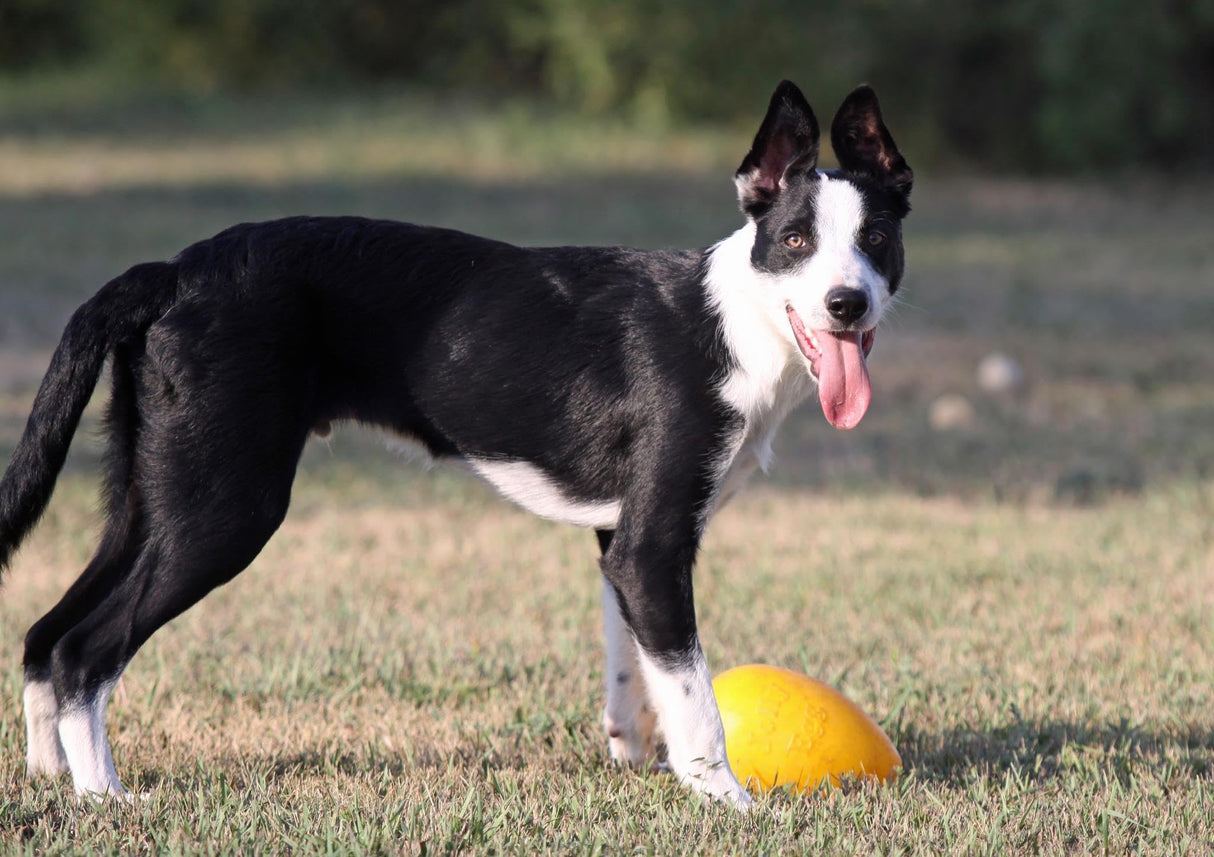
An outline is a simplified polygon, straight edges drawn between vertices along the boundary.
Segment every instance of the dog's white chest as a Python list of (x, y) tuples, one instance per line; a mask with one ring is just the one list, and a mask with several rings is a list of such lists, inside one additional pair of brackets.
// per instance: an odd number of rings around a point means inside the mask
[(791, 410), (805, 398), (812, 388), (808, 376), (794, 365), (772, 387), (770, 395), (749, 399), (751, 406), (749, 410), (742, 410), (742, 403), (728, 399), (729, 381), (724, 388), (726, 401), (742, 415), (743, 425), (720, 464), (718, 485), (707, 518), (713, 514), (741, 490), (756, 470), (768, 471), (773, 459), (773, 443), (778, 429)]

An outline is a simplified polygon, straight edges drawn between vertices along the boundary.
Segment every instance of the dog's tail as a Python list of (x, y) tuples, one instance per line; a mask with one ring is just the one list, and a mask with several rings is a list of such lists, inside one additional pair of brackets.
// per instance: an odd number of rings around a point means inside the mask
[(115, 346), (139, 336), (172, 305), (178, 290), (177, 266), (172, 263), (159, 262), (137, 265), (105, 285), (74, 313), (67, 326), (37, 394), (27, 424), (0, 483), (0, 572), (4, 569), (12, 555), (41, 516), (47, 506), (83, 412), (95, 388), (108, 354)]

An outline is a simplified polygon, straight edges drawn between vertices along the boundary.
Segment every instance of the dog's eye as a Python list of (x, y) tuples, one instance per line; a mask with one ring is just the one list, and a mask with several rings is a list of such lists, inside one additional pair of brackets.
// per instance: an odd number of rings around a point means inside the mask
[(866, 240), (871, 247), (879, 247), (885, 243), (886, 239), (885, 234), (878, 230), (870, 230), (866, 236)]
[(796, 233), (792, 233), (784, 237), (784, 242), (786, 246), (792, 249), (803, 249), (806, 245), (806, 241), (802, 235)]

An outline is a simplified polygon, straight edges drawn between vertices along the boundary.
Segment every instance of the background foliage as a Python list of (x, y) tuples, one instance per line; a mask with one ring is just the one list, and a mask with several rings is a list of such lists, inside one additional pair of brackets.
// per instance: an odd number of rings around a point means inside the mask
[(1074, 171), (1135, 167), (1174, 170), (1206, 165), (1214, 118), (1214, 0), (1013, 0), (985, 5), (959, 0), (750, 0), (738, 4), (721, 0), (448, 0), (440, 5), (424, 0), (90, 0), (0, 0), (0, 72), (19, 75), (64, 68), (103, 69), (119, 78), (203, 91), (295, 86), (355, 86), (390, 80), (430, 88), (470, 90), (491, 97), (539, 98), (589, 113), (614, 113), (653, 123), (753, 118), (756, 103), (781, 76), (800, 80), (818, 98), (839, 96), (859, 80), (869, 80), (898, 108), (900, 126), (917, 123), (912, 133), (920, 156), (957, 159), (987, 169)]

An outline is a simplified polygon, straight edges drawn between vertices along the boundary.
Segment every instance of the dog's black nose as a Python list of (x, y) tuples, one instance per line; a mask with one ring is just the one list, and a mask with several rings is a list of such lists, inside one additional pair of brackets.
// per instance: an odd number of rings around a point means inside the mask
[(844, 324), (851, 324), (859, 320), (867, 313), (869, 304), (866, 292), (859, 289), (841, 287), (830, 290), (826, 295), (825, 302), (827, 309), (831, 316)]

